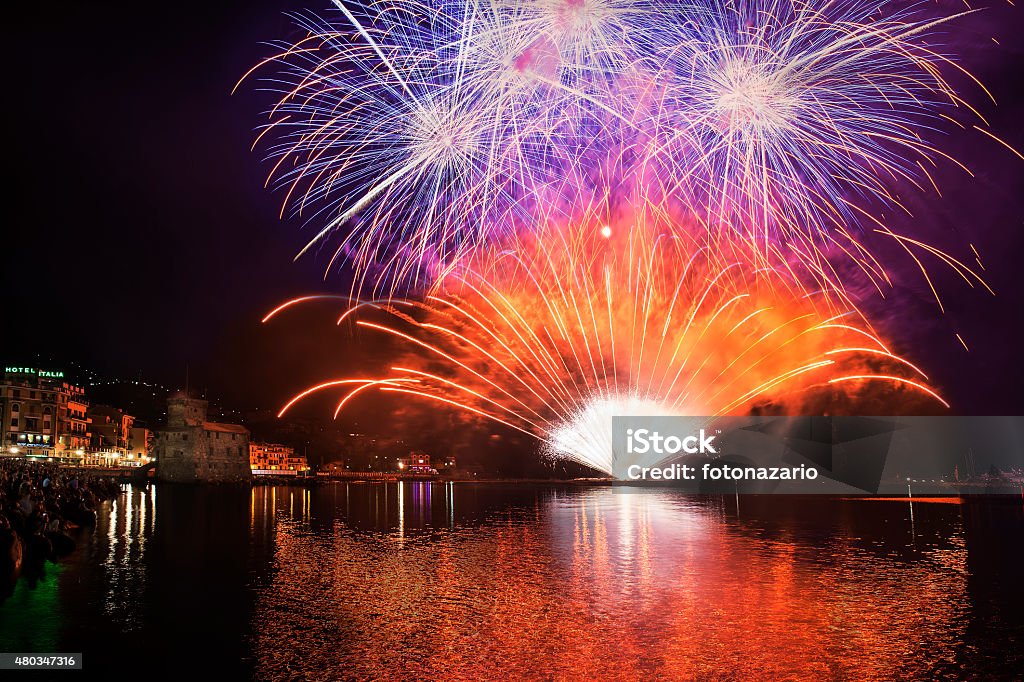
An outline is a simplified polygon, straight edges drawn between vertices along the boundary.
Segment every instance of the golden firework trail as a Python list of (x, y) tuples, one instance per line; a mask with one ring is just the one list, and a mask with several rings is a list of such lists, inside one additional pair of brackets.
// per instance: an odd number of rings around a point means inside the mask
[[(759, 269), (750, 263), (723, 258), (723, 252), (640, 223), (621, 230), (617, 225), (575, 226), (545, 240), (526, 239), (507, 249), (474, 258), (423, 299), (364, 301), (345, 309), (338, 323), (354, 325), (367, 341), (374, 335), (386, 336), (404, 348), (376, 374), (325, 381), (298, 394), (281, 409), (282, 415), (307, 396), (334, 388), (341, 391), (334, 416), (367, 390), (463, 412), (537, 438), (552, 456), (570, 459), (610, 474), (612, 415), (667, 415), (712, 416), (758, 413), (796, 414), (808, 408), (832, 413), (873, 410), (877, 397), (894, 394), (903, 408), (946, 405), (922, 371), (888, 347), (856, 313), (822, 293), (810, 295), (781, 271)], [(270, 313), (268, 321), (301, 300), (295, 300)]]

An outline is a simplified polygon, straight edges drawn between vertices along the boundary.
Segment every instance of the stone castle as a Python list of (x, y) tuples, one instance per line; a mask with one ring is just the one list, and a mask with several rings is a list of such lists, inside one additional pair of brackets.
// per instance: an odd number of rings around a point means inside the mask
[(155, 443), (158, 480), (170, 482), (221, 482), (247, 480), (251, 477), (249, 458), (249, 431), (244, 426), (207, 421), (208, 401), (189, 397), (185, 394), (179, 393), (168, 398), (167, 427), (158, 434)]

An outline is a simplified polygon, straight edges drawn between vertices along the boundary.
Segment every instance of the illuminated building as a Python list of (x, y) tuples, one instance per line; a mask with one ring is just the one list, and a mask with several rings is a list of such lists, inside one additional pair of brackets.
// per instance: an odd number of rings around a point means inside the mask
[(280, 444), (270, 443), (250, 443), (249, 448), (250, 467), (254, 475), (295, 475), (303, 473), (309, 470), (306, 457), (295, 452), (294, 448)]
[(145, 463), (149, 461), (152, 445), (155, 438), (154, 432), (148, 428), (136, 425), (131, 427), (129, 433), (129, 437), (127, 449), (129, 459)]
[(118, 408), (106, 405), (94, 405), (87, 410), (91, 423), (91, 445), (86, 451), (82, 463), (87, 466), (136, 466), (146, 463), (131, 453), (130, 447), (132, 430), (134, 429), (135, 417)]
[(80, 461), (89, 443), (90, 435), (87, 400), (83, 389), (66, 382), (63, 371), (6, 365), (0, 385), (0, 424), (2, 428), (2, 452), (6, 455), (55, 458), (65, 461)]
[(398, 458), (397, 466), (400, 472), (408, 474), (421, 474), (430, 475), (438, 473), (431, 465), (431, 459), (428, 454), (421, 452), (412, 452), (408, 456)]
[(84, 452), (91, 446), (91, 421), (88, 415), (89, 403), (82, 388), (75, 386), (70, 386), (67, 400), (66, 423), (66, 428), (62, 428), (58, 439), (64, 447), (65, 458), (80, 459)]
[(184, 482), (199, 482), (233, 481), (249, 478), (251, 474), (249, 463), (249, 430), (240, 425), (207, 421), (208, 405), (207, 401), (190, 397), (179, 392), (168, 399), (167, 427), (160, 431), (154, 442), (154, 450), (157, 462), (157, 476), (161, 481)]
[(92, 421), (92, 437), (94, 449), (107, 450), (127, 454), (131, 431), (134, 425), (135, 418), (121, 410), (107, 405), (94, 405), (89, 409), (88, 414)]

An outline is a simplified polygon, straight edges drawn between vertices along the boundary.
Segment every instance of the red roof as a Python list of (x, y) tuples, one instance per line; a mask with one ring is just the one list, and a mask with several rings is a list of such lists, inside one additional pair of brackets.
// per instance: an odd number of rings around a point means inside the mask
[(203, 426), (204, 430), (208, 431), (232, 433), (243, 434), (248, 434), (249, 430), (245, 427), (240, 425), (212, 422), (204, 422)]

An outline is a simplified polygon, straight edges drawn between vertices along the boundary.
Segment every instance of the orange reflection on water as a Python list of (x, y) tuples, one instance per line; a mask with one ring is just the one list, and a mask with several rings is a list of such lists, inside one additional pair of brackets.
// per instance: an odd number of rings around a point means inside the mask
[[(865, 538), (856, 513), (843, 509), (832, 526), (804, 528), (798, 518), (768, 525), (736, 518), (725, 500), (694, 501), (664, 493), (619, 492), (610, 488), (540, 494), (531, 502), (493, 509), (449, 525), (468, 489), (427, 499), (422, 488), (406, 488), (400, 497), (392, 485), (390, 492), (324, 493), (301, 516), (278, 504), (273, 532), (275, 558), (272, 584), (260, 591), (253, 620), (257, 672), (270, 678), (295, 669), (310, 677), (410, 677), (492, 679), (496, 677), (714, 679), (816, 679), (846, 677), (861, 679), (921, 676), (955, 656), (967, 605), (964, 546), (954, 525), (948, 537), (912, 538), (908, 530)], [(353, 507), (373, 511), (374, 517), (350, 513)], [(332, 505), (346, 505), (339, 519)], [(906, 549), (917, 540), (923, 548)]]

